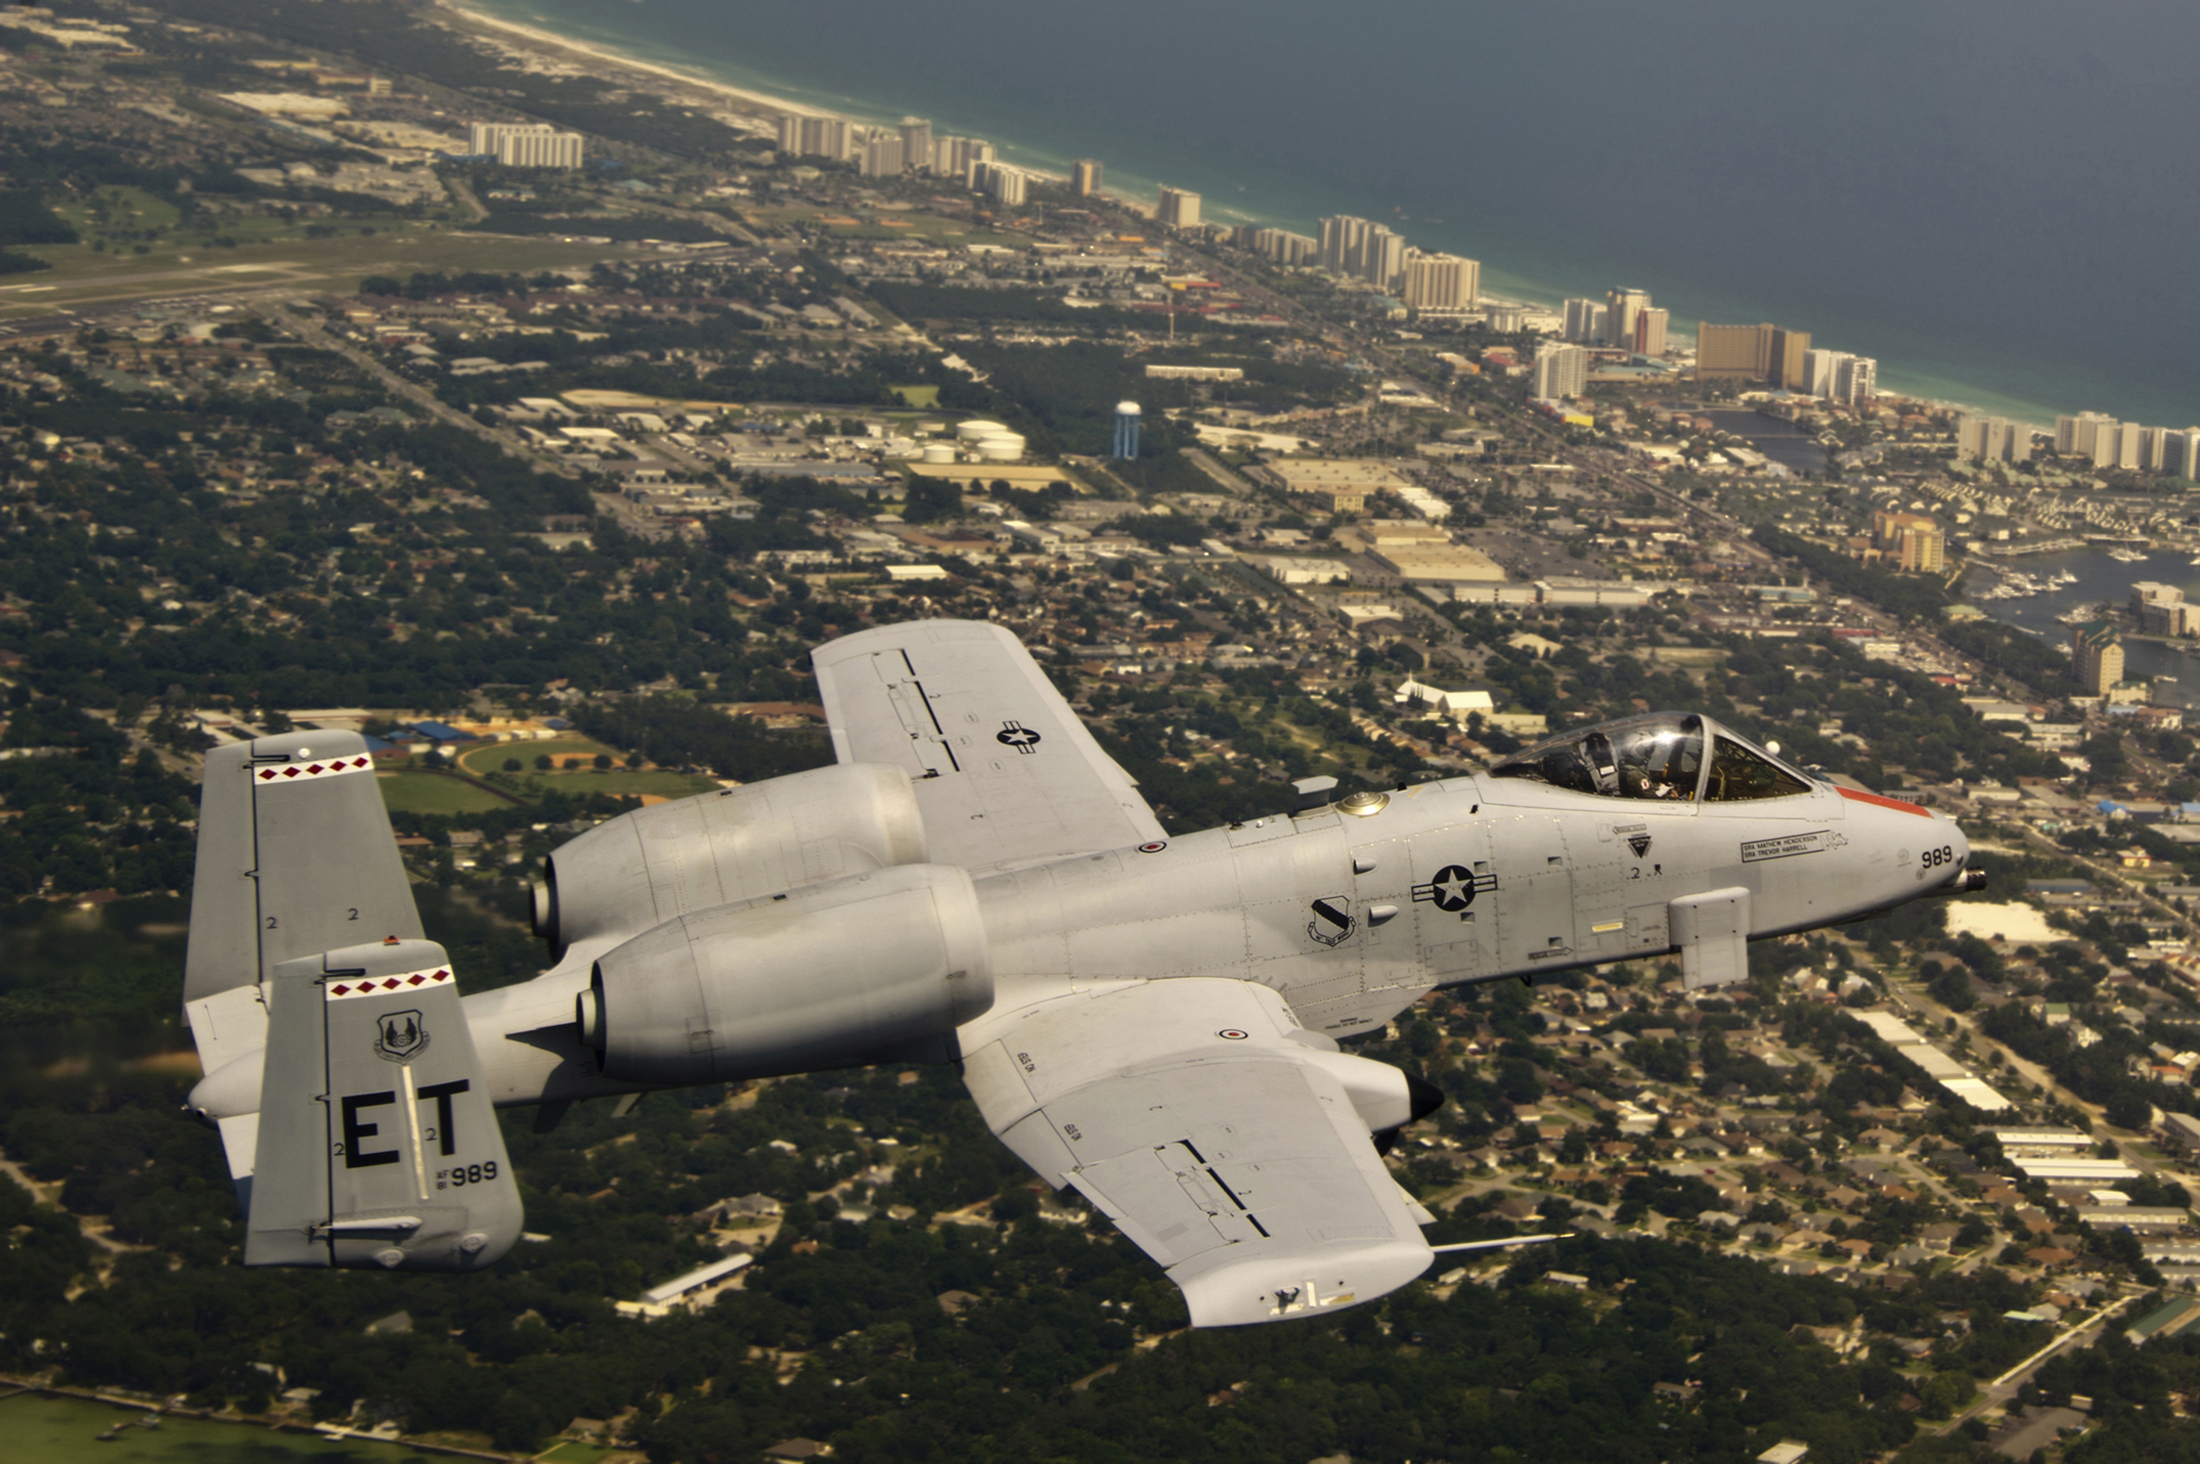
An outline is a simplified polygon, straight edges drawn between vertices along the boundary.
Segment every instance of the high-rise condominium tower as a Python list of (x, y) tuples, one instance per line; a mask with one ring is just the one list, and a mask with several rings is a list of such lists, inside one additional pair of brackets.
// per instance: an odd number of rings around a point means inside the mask
[(1404, 304), (1417, 309), (1469, 309), (1478, 300), (1479, 262), (1450, 254), (1426, 254), (1408, 250), (1403, 283)]
[(1604, 340), (1607, 308), (1603, 303), (1587, 298), (1569, 298), (1564, 303), (1563, 337), (1566, 341), (1574, 343), (1595, 343)]
[(1532, 392), (1537, 399), (1549, 401), (1581, 396), (1586, 387), (1589, 349), (1578, 345), (1546, 343), (1539, 347), (1533, 363)]
[(1615, 288), (1608, 293), (1605, 344), (1628, 349), (1634, 349), (1637, 319), (1641, 311), (1649, 308), (1651, 296), (1647, 292), (1635, 289)]
[(933, 139), (931, 123), (927, 120), (906, 116), (900, 124), (899, 131), (905, 168), (914, 169), (929, 169), (933, 158)]
[(1156, 214), (1157, 222), (1169, 227), (1187, 229), (1199, 227), (1202, 197), (1195, 192), (1164, 186), (1160, 188), (1159, 203)]

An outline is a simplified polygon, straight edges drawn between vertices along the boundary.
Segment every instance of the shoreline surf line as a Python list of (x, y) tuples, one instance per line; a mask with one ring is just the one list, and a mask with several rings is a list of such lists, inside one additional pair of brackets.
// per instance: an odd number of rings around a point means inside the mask
[[(435, 0), (436, 9), (452, 18), (531, 43), (552, 52), (564, 52), (610, 68), (625, 69), (720, 96), (756, 110), (808, 117), (831, 118), (868, 126), (892, 126), (881, 112), (857, 113), (793, 100), (752, 86), (740, 86), (678, 66), (646, 60), (606, 43), (571, 38), (536, 25), (508, 19), (459, 0)], [(1886, 395), (1943, 410), (1985, 416), (2015, 416), (2014, 411), (1979, 406), (1953, 399), (1899, 389)], [(1158, 203), (1103, 188), (1103, 197), (1150, 219)], [(1485, 301), (1555, 313), (1564, 307), (1559, 302), (1542, 298), (1506, 299), (1485, 295)], [(1066, 181), (1067, 174), (1018, 162), (1018, 169), (1054, 182)], [(2052, 433), (2052, 423), (2018, 418), (2022, 426), (2041, 433)], [(1900, 363), (1880, 358), (1883, 377), (1903, 375)], [(1236, 205), (1249, 222), (1262, 222), (1259, 211)], [(1675, 328), (1675, 336), (1691, 336), (1685, 329)], [(2033, 403), (2028, 410), (2043, 411), (2043, 404)], [(998, 143), (1005, 153), (1014, 144)]]

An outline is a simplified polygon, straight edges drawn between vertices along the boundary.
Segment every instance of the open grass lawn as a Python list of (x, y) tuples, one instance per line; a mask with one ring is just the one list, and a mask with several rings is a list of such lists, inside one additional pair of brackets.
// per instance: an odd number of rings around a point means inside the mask
[(61, 197), (51, 203), (52, 210), (73, 225), (87, 238), (111, 232), (166, 230), (177, 226), (182, 213), (173, 205), (142, 189), (107, 187), (88, 195)]
[(712, 778), (664, 770), (629, 771), (623, 768), (605, 772), (593, 770), (548, 774), (529, 773), (520, 776), (518, 792), (527, 797), (553, 790), (579, 795), (595, 793), (618, 797), (654, 797), (675, 799), (718, 790), (719, 785)]
[(935, 385), (898, 385), (890, 388), (911, 407), (924, 408), (928, 409), (936, 406), (939, 388)]
[(477, 777), (501, 771), (506, 760), (517, 759), (528, 774), (536, 772), (536, 757), (548, 755), (561, 770), (565, 758), (579, 757), (586, 766), (596, 755), (605, 754), (618, 758), (617, 750), (576, 734), (541, 741), (488, 744), (460, 753), (456, 761), (462, 769)]
[[(264, 1427), (170, 1417), (156, 1430), (134, 1426), (142, 1412), (76, 1399), (25, 1393), (0, 1401), (0, 1430), (5, 1432), (7, 1457), (42, 1464), (175, 1464), (205, 1460), (233, 1461), (237, 1464), (288, 1464), (306, 1459), (341, 1464), (432, 1464), (441, 1457), (407, 1447), (375, 1443), (331, 1441), (311, 1434), (272, 1433)], [(100, 1442), (97, 1436), (120, 1423), (129, 1424), (114, 1441)], [(560, 1455), (560, 1462), (588, 1459), (582, 1455)]]
[(571, 1441), (566, 1441), (558, 1444), (541, 1454), (535, 1456), (536, 1464), (596, 1464), (618, 1451), (610, 1448)]
[[(358, 234), (358, 221), (339, 221), (340, 234), (324, 239), (305, 238), (302, 223), (271, 218), (222, 219), (218, 231), (239, 241), (234, 248), (208, 246), (170, 234), (139, 255), (128, 248), (96, 252), (90, 244), (18, 246), (54, 265), (31, 276), (9, 276), (0, 287), (0, 320), (107, 301), (271, 286), (355, 290), (360, 279), (380, 273), (404, 279), (416, 272), (479, 270), (528, 272), (579, 265), (638, 252), (629, 246), (575, 244), (466, 234), (416, 222), (379, 222), (373, 236)], [(78, 209), (68, 215), (83, 228)]]
[(1651, 655), (1658, 663), (1691, 668), (1703, 668), (1723, 664), (1729, 653), (1723, 648), (1711, 647), (1662, 646), (1651, 649)]
[[(523, 798), (534, 799), (553, 789), (572, 794), (602, 793), (609, 796), (678, 798), (716, 790), (719, 784), (707, 777), (661, 769), (629, 770), (620, 759), (611, 770), (598, 770), (592, 763), (597, 754), (618, 755), (615, 750), (585, 737), (564, 736), (539, 742), (498, 743), (460, 753), (457, 764), (471, 775), (513, 780), (511, 789)], [(502, 766), (507, 759), (517, 759), (523, 766), (519, 773), (506, 772)], [(547, 771), (535, 767), (538, 756), (550, 756), (555, 766)], [(563, 764), (574, 757), (582, 761), (581, 767), (567, 769)]]
[(387, 808), (396, 812), (451, 814), (484, 812), (512, 806), (510, 802), (458, 778), (423, 769), (409, 769), (390, 773), (377, 773), (376, 780)]
[(824, 227), (837, 237), (874, 240), (894, 239), (939, 242), (996, 242), (1029, 245), (1029, 236), (1005, 234), (983, 225), (921, 213), (877, 212), (866, 220), (844, 212), (809, 207), (763, 208), (744, 211), (759, 224), (801, 223)]

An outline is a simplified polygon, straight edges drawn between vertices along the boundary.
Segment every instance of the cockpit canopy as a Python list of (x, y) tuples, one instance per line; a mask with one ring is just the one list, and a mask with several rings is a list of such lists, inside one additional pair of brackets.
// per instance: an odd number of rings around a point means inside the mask
[(1718, 802), (1770, 799), (1809, 793), (1813, 782), (1765, 750), (1698, 714), (1653, 713), (1609, 722), (1546, 740), (1505, 759), (1490, 769), (1490, 776), (1533, 779), (1577, 792), (1617, 798)]

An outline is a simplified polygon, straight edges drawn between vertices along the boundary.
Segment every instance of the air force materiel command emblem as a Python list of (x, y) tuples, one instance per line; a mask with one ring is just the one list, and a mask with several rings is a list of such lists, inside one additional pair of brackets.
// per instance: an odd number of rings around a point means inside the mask
[(427, 1050), (430, 1040), (419, 1010), (403, 1010), (384, 1014), (379, 1020), (377, 1040), (374, 1047), (375, 1054), (387, 1061), (401, 1063), (412, 1061)]
[(1014, 748), (1019, 754), (1032, 755), (1043, 738), (1038, 731), (1024, 726), (1018, 721), (1010, 720), (1004, 723), (1002, 730), (996, 733), (997, 742)]
[(1472, 904), (1477, 893), (1495, 890), (1498, 882), (1493, 874), (1475, 872), (1464, 865), (1452, 864), (1439, 869), (1429, 883), (1412, 887), (1412, 899), (1416, 902), (1433, 902), (1439, 910), (1449, 913), (1465, 912)]

